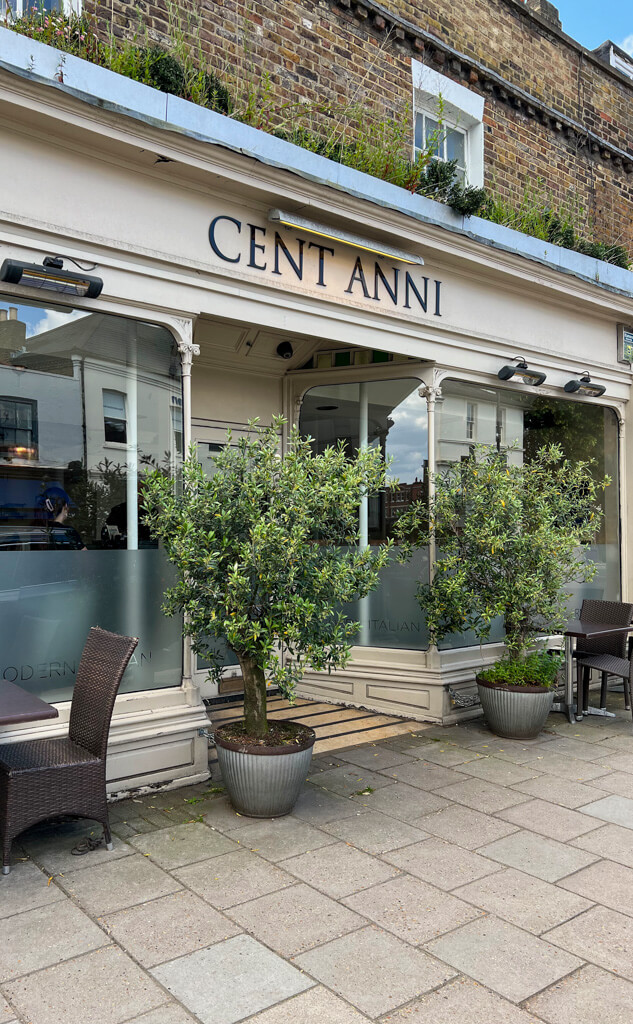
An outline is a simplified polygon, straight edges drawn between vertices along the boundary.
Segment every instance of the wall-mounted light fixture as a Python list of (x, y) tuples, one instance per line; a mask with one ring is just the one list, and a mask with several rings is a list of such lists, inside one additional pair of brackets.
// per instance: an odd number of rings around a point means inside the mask
[(0, 282), (47, 290), (84, 297), (95, 298), (99, 296), (103, 287), (102, 279), (87, 274), (64, 270), (62, 257), (48, 257), (44, 259), (42, 265), (30, 264), (8, 259), (3, 262), (0, 268)]
[(546, 374), (536, 370), (530, 370), (524, 356), (520, 356), (513, 359), (516, 365), (504, 365), (498, 372), (498, 378), (505, 381), (515, 378), (516, 380), (528, 385), (535, 386), (541, 385), (546, 379)]
[(598, 397), (604, 394), (606, 390), (605, 386), (597, 384), (591, 382), (591, 378), (589, 372), (585, 370), (582, 374), (579, 379), (573, 379), (567, 382), (564, 386), (564, 391), (568, 393)]
[(359, 236), (277, 209), (270, 209), (268, 216), (269, 221), (325, 238), (369, 252), (378, 257), (382, 257), (412, 265), (424, 265), (424, 258), (387, 245), (380, 244)]
[(283, 341), (276, 347), (276, 352), (279, 357), (283, 359), (289, 359), (293, 357), (294, 351), (291, 342), (287, 341)]

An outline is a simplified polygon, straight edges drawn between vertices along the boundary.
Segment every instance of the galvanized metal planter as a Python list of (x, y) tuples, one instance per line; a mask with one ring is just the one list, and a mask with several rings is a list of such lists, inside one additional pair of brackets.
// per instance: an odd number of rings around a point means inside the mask
[(252, 817), (267, 818), (282, 816), (290, 813), (298, 797), (310, 765), (316, 735), (310, 728), (311, 738), (299, 746), (266, 747), (236, 743), (222, 737), (222, 730), (218, 729), (214, 735), (222, 778), (233, 807), (241, 814)]
[(478, 678), (477, 683), (479, 695), (487, 725), (495, 734), (505, 738), (518, 739), (535, 739), (543, 728), (551, 710), (555, 690), (539, 686), (503, 686), (486, 682)]

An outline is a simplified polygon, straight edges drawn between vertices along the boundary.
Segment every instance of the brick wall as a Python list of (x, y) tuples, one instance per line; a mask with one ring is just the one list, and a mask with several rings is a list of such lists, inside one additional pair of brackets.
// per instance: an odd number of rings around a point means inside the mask
[[(527, 176), (545, 180), (555, 207), (572, 200), (582, 209), (586, 229), (598, 240), (625, 244), (633, 253), (633, 82), (609, 69), (520, 0), (385, 0), (379, 5), (372, 0), (197, 0), (176, 0), (183, 24), (193, 16), (198, 26), (187, 34), (193, 51), (201, 47), (210, 64), (237, 95), (256, 88), (265, 73), (269, 80), (267, 104), (283, 124), (294, 104), (303, 104), (303, 123), (338, 125), (345, 110), (357, 102), (385, 117), (405, 115), (411, 102), (411, 58), (417, 59), (485, 96), (485, 182), (504, 198), (516, 201), (523, 195)], [(137, 5), (120, 0), (85, 0), (85, 8), (95, 13), (103, 30), (130, 38), (138, 28), (139, 10), (150, 37), (165, 43), (169, 34), (168, 0), (141, 0)], [(324, 110), (333, 105), (334, 115)]]

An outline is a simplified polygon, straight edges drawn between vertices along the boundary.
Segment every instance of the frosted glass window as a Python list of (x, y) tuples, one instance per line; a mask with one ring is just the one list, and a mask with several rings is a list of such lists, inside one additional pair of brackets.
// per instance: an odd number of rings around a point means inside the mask
[[(156, 466), (168, 473), (178, 472), (181, 456), (171, 411), (182, 400), (178, 353), (172, 337), (165, 329), (147, 323), (68, 307), (25, 304), (0, 296), (0, 621), (0, 675), (54, 702), (71, 698), (77, 664), (90, 626), (95, 625), (139, 638), (139, 645), (123, 680), (123, 691), (180, 685), (182, 673), (181, 621), (162, 615), (162, 594), (173, 578), (171, 567), (143, 524), (141, 507), (144, 475)], [(106, 424), (119, 424), (114, 446)]]

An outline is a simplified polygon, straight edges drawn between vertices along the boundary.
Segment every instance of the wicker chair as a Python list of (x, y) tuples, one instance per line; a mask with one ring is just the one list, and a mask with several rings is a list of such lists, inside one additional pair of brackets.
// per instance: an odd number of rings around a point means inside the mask
[(105, 775), (108, 734), (115, 700), (121, 680), (138, 640), (93, 627), (89, 633), (77, 672), (67, 737), (30, 740), (0, 746), (0, 834), (2, 838), (3, 874), (8, 874), (12, 840), (30, 826), (51, 818), (68, 815), (92, 819), (103, 825), (106, 848), (112, 849), (106, 798)]
[[(577, 696), (579, 710), (587, 711), (591, 669), (601, 670), (602, 676), (600, 707), (606, 710), (607, 683), (609, 675), (620, 675), (624, 680), (625, 704), (627, 711), (631, 707), (629, 682), (628, 633), (622, 633), (591, 639), (580, 640), (574, 654), (577, 659)], [(580, 620), (593, 623), (605, 623), (627, 626), (633, 621), (633, 604), (629, 603), (584, 600), (581, 609)]]

